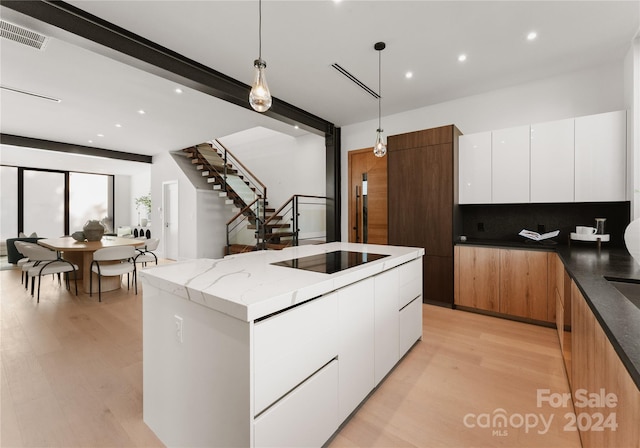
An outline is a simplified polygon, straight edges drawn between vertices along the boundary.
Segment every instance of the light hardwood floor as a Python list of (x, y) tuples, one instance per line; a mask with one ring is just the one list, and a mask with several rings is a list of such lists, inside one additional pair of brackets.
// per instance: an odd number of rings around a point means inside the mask
[[(572, 412), (571, 408), (536, 407), (536, 389), (549, 389), (553, 392), (568, 392), (556, 334), (552, 329), (436, 307), (424, 306), (424, 340), (418, 343), (331, 442), (331, 447), (518, 447), (580, 447), (578, 434), (563, 431), (566, 412)], [(154, 447), (163, 445), (142, 421), (142, 344), (141, 287), (137, 296), (125, 288), (104, 294), (102, 303), (80, 292), (78, 298), (49, 278), (44, 279), (39, 305), (20, 284), (20, 271), (0, 271), (0, 362), (0, 447)], [(553, 415), (552, 427), (546, 435), (536, 434), (541, 425), (527, 432), (522, 428), (506, 428), (508, 435), (494, 435), (491, 428), (467, 427), (464, 420), (466, 414), (493, 414), (500, 407), (517, 425), (518, 415), (541, 414), (548, 420)], [(476, 419), (468, 417), (467, 423), (475, 423)]]

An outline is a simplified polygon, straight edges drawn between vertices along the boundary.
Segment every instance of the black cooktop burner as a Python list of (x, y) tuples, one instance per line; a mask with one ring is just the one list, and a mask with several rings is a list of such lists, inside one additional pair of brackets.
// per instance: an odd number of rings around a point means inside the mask
[(327, 253), (281, 261), (282, 262), (271, 263), (274, 265), (300, 269), (317, 272), (330, 274), (383, 258), (389, 255), (384, 255), (364, 252), (342, 251), (335, 251)]

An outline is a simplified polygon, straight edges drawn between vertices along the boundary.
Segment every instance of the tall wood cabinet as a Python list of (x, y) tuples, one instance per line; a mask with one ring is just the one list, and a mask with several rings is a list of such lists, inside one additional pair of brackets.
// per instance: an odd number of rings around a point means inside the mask
[(449, 306), (453, 306), (453, 237), (460, 225), (457, 211), (458, 185), (457, 175), (458, 171), (457, 148), (460, 131), (453, 125), (440, 127), (388, 137), (388, 240), (390, 245), (421, 247), (425, 249), (425, 255), (423, 259), (423, 302)]

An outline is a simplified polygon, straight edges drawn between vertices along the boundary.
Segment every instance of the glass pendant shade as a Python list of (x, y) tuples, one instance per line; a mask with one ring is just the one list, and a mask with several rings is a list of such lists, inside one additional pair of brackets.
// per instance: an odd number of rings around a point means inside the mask
[(374, 147), (373, 152), (376, 157), (384, 157), (387, 152), (387, 146), (385, 142), (382, 134), (383, 130), (381, 128), (381, 101), (382, 97), (381, 84), (381, 52), (385, 49), (386, 45), (384, 42), (378, 42), (374, 45), (374, 49), (378, 52), (378, 128), (376, 131), (376, 139)]
[(254, 81), (249, 96), (249, 101), (252, 108), (258, 112), (265, 112), (272, 106), (272, 98), (267, 83), (265, 75), (266, 64), (264, 60), (260, 59), (256, 59), (254, 62), (255, 72)]
[(382, 134), (382, 130), (377, 128), (376, 141), (373, 151), (375, 156), (378, 157), (383, 157), (386, 155), (387, 151), (387, 146), (384, 141)]

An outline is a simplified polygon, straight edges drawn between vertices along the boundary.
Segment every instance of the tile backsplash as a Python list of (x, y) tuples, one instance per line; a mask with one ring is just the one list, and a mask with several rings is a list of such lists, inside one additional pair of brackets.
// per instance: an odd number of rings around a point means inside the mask
[[(588, 226), (595, 227), (595, 218), (606, 218), (605, 233), (610, 234), (611, 241), (607, 244), (617, 247), (624, 247), (624, 231), (630, 221), (630, 202), (582, 203), (522, 204), (459, 205), (459, 210), (461, 221), (461, 234), (471, 238), (499, 240), (518, 240), (523, 238), (517, 235), (523, 228), (541, 233), (560, 230), (560, 235), (553, 239), (561, 244), (566, 244), (570, 233), (575, 231), (575, 226)], [(456, 239), (461, 235), (455, 235)]]

